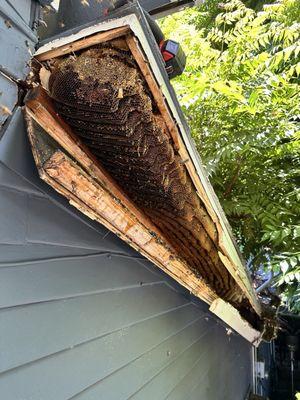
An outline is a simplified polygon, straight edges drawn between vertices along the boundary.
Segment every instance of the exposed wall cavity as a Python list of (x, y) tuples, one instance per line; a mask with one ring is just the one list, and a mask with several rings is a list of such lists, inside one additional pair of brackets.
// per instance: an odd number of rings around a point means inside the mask
[(137, 203), (160, 229), (181, 257), (187, 262), (194, 273), (201, 276), (221, 297), (235, 305), (248, 304), (237, 284), (222, 263), (218, 255), (218, 245), (217, 230), (196, 191), (184, 165), (184, 161), (177, 155), (162, 117), (159, 113), (146, 84), (132, 56), (119, 42), (117, 46), (100, 46), (58, 59), (53, 62), (49, 85), (50, 94), (54, 100), (57, 111), (89, 147), (133, 201)]

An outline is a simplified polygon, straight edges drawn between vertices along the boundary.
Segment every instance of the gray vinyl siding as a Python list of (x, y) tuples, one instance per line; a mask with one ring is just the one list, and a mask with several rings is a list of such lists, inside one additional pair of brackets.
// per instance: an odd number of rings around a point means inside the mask
[[(6, 103), (13, 115), (7, 116), (0, 132), (0, 398), (7, 400), (132, 399), (205, 400), (243, 400), (251, 380), (250, 344), (236, 334), (229, 335), (225, 325), (210, 314), (206, 305), (194, 299), (182, 288), (102, 226), (88, 219), (73, 208), (61, 197), (39, 179), (27, 140), (21, 108), (17, 104), (15, 76), (23, 80), (29, 55), (24, 41), (31, 40), (24, 26), (31, 30), (35, 5), (28, 0), (16, 1), (1, 1), (0, 20), (3, 28), (4, 10), (15, 22), (8, 42), (1, 40), (0, 63), (6, 62), (4, 70), (12, 76), (0, 75), (0, 90), (6, 97)], [(7, 45), (20, 50), (7, 58), (2, 55), (8, 51)]]
[(37, 3), (27, 0), (17, 0), (13, 1), (9, 0), (1, 0), (0, 5), (0, 41), (1, 45), (0, 60), (0, 68), (10, 76), (21, 79), (25, 78), (28, 72), (28, 62), (30, 58), (30, 54), (34, 53), (34, 47), (37, 42), (37, 38), (33, 31), (32, 32), (33, 19), (35, 15)]
[(4, 107), (6, 107), (7, 111), (6, 114), (4, 111), (0, 112), (0, 126), (5, 122), (8, 116), (12, 112), (14, 108), (17, 103), (18, 97), (18, 90), (17, 85), (6, 76), (2, 73), (0, 71), (0, 87), (1, 91), (0, 96), (0, 105)]
[(37, 42), (37, 38), (32, 29), (40, 8), (36, 1), (26, 0), (1, 0), (0, 3), (0, 92), (0, 128), (13, 112), (18, 102), (18, 87), (16, 81), (25, 79), (29, 69), (28, 63), (34, 51), (34, 48)]

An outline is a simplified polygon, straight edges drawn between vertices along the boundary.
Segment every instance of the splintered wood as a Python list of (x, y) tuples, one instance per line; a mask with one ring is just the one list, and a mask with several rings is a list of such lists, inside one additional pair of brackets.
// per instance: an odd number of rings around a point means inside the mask
[(102, 223), (198, 297), (210, 304), (220, 297), (239, 310), (244, 317), (256, 325), (259, 321), (260, 307), (247, 279), (230, 258), (222, 242), (222, 227), (207, 195), (157, 82), (136, 38), (131, 34), (128, 25), (112, 30), (98, 33), (38, 55), (39, 63), (50, 59), (51, 71), (40, 71), (41, 82), (50, 95), (40, 88), (33, 90), (27, 97), (25, 109), (29, 135), (35, 160), (41, 177), (55, 189), (69, 199), (70, 203), (91, 218)]
[[(205, 283), (201, 278), (195, 277), (185, 262), (179, 258), (170, 244), (166, 241), (161, 233), (153, 224), (124, 194), (115, 182), (103, 169), (87, 148), (76, 139), (60, 119), (56, 117), (50, 102), (45, 93), (38, 89), (30, 96), (26, 103), (25, 112), (29, 136), (35, 160), (41, 178), (69, 200), (72, 205), (91, 218), (97, 220), (115, 233), (194, 294), (210, 304), (218, 296)], [(58, 150), (59, 145), (65, 150)], [(48, 135), (53, 139), (50, 143)]]

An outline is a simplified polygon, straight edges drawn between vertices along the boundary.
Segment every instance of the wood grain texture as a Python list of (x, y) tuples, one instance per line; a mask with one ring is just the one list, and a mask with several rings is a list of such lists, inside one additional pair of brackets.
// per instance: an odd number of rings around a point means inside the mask
[(202, 280), (193, 275), (188, 267), (179, 257), (162, 235), (154, 234), (150, 229), (143, 225), (117, 201), (100, 189), (99, 185), (95, 185), (83, 171), (78, 169), (67, 157), (60, 153), (55, 153), (44, 166), (44, 170), (47, 175), (60, 184), (64, 191), (75, 206), (79, 206), (81, 210), (86, 214), (102, 223), (129, 243), (140, 252), (145, 255), (184, 286), (188, 288), (191, 292), (200, 296), (207, 301), (216, 296), (212, 290), (208, 288)]
[[(157, 86), (150, 86), (149, 82), (154, 82), (148, 69), (142, 76), (135, 61), (136, 57), (111, 45), (87, 50), (74, 57), (68, 57), (57, 61), (53, 67), (49, 81), (49, 90), (57, 112), (85, 144), (130, 198), (150, 219), (159, 228), (163, 235), (186, 263), (195, 275), (200, 277), (222, 297), (236, 306), (242, 303), (246, 306), (247, 300), (231, 271), (226, 268), (229, 263), (223, 263), (222, 252), (217, 226), (207, 209), (206, 205), (199, 196), (181, 155), (177, 151), (171, 136), (169, 135), (171, 127), (175, 128), (174, 123), (166, 109), (166, 106)], [(151, 91), (155, 104), (146, 87), (146, 82)], [(132, 46), (131, 40), (127, 38), (128, 46)]]
[(141, 71), (150, 89), (159, 110), (162, 115), (174, 144), (174, 146), (180, 156), (195, 187), (195, 189), (201, 200), (205, 205), (206, 210), (216, 227), (218, 234), (218, 243), (221, 249), (223, 260), (227, 260), (224, 264), (230, 273), (245, 293), (256, 312), (260, 314), (261, 310), (250, 283), (246, 274), (237, 267), (230, 259), (230, 257), (226, 249), (223, 244), (223, 238), (224, 232), (217, 215), (213, 209), (202, 183), (184, 143), (179, 130), (174, 121), (161, 90), (147, 61), (136, 37), (132, 35), (127, 35), (126, 40), (131, 52)]
[(92, 46), (101, 43), (114, 39), (121, 37), (127, 34), (130, 30), (128, 26), (124, 26), (122, 27), (107, 31), (98, 33), (94, 35), (76, 41), (67, 45), (59, 47), (36, 56), (37, 61), (44, 61), (48, 60), (78, 51)]
[[(98, 162), (92, 163), (85, 153), (83, 161), (80, 156), (83, 152), (79, 145), (77, 155), (75, 143), (70, 142), (73, 155), (79, 163), (87, 166), (89, 174), (75, 163), (61, 151), (55, 151), (43, 148), (44, 154), (41, 154), (41, 143), (37, 144), (41, 137), (36, 138), (29, 119), (28, 129), (31, 142), (33, 147), (34, 155), (41, 177), (55, 189), (69, 199), (71, 204), (91, 218), (96, 220), (117, 234), (133, 247), (148, 258), (194, 294), (210, 304), (217, 296), (201, 279), (193, 275), (189, 268), (178, 256), (159, 231), (146, 216), (140, 217), (141, 212), (135, 213), (136, 208), (122, 193), (107, 174), (96, 174)], [(49, 121), (50, 115), (40, 103), (36, 109), (35, 104), (28, 101), (26, 107), (26, 113), (36, 119), (54, 138), (58, 136), (61, 142), (69, 143), (70, 138), (67, 133), (54, 118)], [(91, 165), (93, 169), (93, 175), (89, 169)], [(44, 159), (47, 154), (48, 160)]]
[[(196, 190), (199, 196), (206, 206), (207, 211), (214, 222), (218, 231), (219, 239), (219, 245), (225, 261), (225, 268), (227, 268), (229, 273), (237, 283), (245, 294), (254, 310), (260, 315), (261, 313), (261, 308), (250, 282), (249, 277), (245, 269), (244, 263), (239, 253), (235, 251), (237, 248), (233, 241), (233, 237), (228, 230), (228, 224), (222, 212), (220, 214), (220, 207), (213, 194), (209, 184), (208, 197), (206, 191), (207, 189), (206, 178), (197, 164), (197, 157), (195, 159), (186, 140), (185, 133), (179, 130), (177, 124), (181, 126), (178, 117), (174, 119), (170, 112), (168, 105), (173, 109), (164, 84), (161, 89), (158, 84), (155, 77), (160, 78), (158, 70), (155, 66), (152, 58), (147, 59), (146, 52), (149, 57), (149, 50), (145, 44), (145, 39), (141, 33), (136, 30), (136, 24), (128, 20), (132, 28), (138, 37), (133, 36), (131, 31), (127, 38), (127, 43), (139, 66), (151, 90), (158, 107), (162, 113), (166, 109), (170, 119), (170, 123), (168, 126), (172, 132), (172, 138), (174, 147), (182, 156), (182, 162), (186, 163), (187, 169), (195, 185)], [(125, 21), (119, 22), (116, 20), (86, 28), (76, 34), (76, 39), (83, 37), (87, 34), (93, 35), (108, 26), (119, 26)], [(40, 56), (43, 52), (48, 51), (50, 46), (56, 46), (55, 41), (40, 48), (37, 53)], [(57, 46), (64, 42), (67, 47), (72, 41), (71, 35), (57, 41)], [(188, 148), (178, 146), (181, 143), (186, 144)], [(164, 98), (163, 92), (168, 98), (167, 102)], [(157, 49), (154, 50), (157, 54)], [(188, 157), (185, 157), (186, 153)]]
[[(139, 390), (155, 378), (156, 384), (144, 399), (162, 399), (164, 394), (179, 382), (180, 371), (188, 369), (195, 359), (202, 359), (203, 367), (207, 367), (212, 371), (207, 380), (218, 381), (218, 391), (204, 400), (241, 400), (233, 395), (237, 389), (242, 394), (250, 381), (250, 372), (240, 369), (238, 363), (232, 364), (230, 354), (241, 354), (242, 362), (250, 364), (249, 345), (237, 336), (228, 337), (223, 326), (210, 315), (202, 315), (208, 308), (200, 301), (190, 305), (190, 295), (149, 261), (140, 261), (141, 256), (101, 225), (86, 218), (38, 177), (23, 121), (22, 111), (19, 107), (6, 124), (7, 128), (0, 140), (0, 239), (0, 264), (1, 300), (0, 321), (1, 330), (0, 387), (1, 399), (10, 400), (22, 399), (51, 400), (89, 399), (88, 395), (94, 393), (97, 399), (118, 400)], [(16, 59), (13, 48), (24, 46), (24, 37), (16, 35), (8, 49), (5, 41), (0, 43), (3, 58), (9, 50)], [(219, 342), (223, 348), (222, 367), (204, 354), (216, 348)], [(27, 18), (28, 13), (23, 13), (30, 0), (9, 0), (23, 17)], [(180, 390), (181, 400), (186, 400), (190, 392), (189, 387), (186, 392)], [(223, 371), (230, 371), (230, 381)], [(96, 252), (107, 253), (90, 256)], [(1, 244), (2, 239), (11, 243)], [(219, 334), (212, 336), (215, 329)], [(39, 3), (32, 1), (33, 7)]]
[[(121, 160), (121, 151), (127, 152), (132, 144), (113, 143), (112, 135), (105, 135), (105, 143), (98, 142), (100, 135), (94, 122), (92, 113), (85, 108), (85, 112), (80, 112), (76, 121), (70, 110), (70, 102), (58, 107), (60, 123), (79, 147), (94, 160), (98, 157), (105, 168), (98, 168), (104, 177), (107, 169), (118, 184), (118, 190), (123, 196), (124, 201), (129, 201), (130, 207), (134, 206), (136, 215), (143, 221), (147, 214), (147, 225), (152, 224), (151, 231), (159, 234), (165, 241), (175, 254), (179, 254), (194, 276), (203, 281), (214, 292), (235, 306), (253, 314), (251, 318), (260, 313), (259, 306), (248, 281), (231, 259), (223, 245), (222, 237), (223, 231), (190, 157), (160, 89), (146, 60), (136, 38), (128, 33), (129, 27), (122, 27), (112, 31), (101, 32), (68, 45), (65, 49), (60, 48), (56, 49), (61, 54), (53, 53), (51, 57), (58, 57), (64, 62), (60, 55), (68, 54), (72, 51), (81, 50), (80, 55), (68, 59), (74, 59), (74, 65), (84, 53), (82, 50), (95, 46), (127, 34), (126, 41), (137, 67), (144, 79), (159, 113), (156, 118), (154, 126), (163, 131), (165, 135), (169, 135), (171, 146), (160, 152), (159, 156), (167, 152), (174, 153), (179, 160), (180, 178), (177, 182), (172, 182), (174, 176), (164, 176), (164, 182), (168, 181), (171, 189), (171, 181), (177, 194), (171, 202), (182, 202), (189, 192), (190, 209), (196, 210), (200, 208), (196, 218), (192, 216), (192, 211), (184, 211), (186, 215), (181, 215), (171, 212), (160, 212), (161, 204), (146, 206), (143, 198), (141, 202), (138, 195), (141, 188), (131, 191), (126, 184), (127, 178), (131, 179), (140, 167), (134, 167), (120, 162), (118, 174), (114, 157), (109, 159), (112, 152), (110, 147), (114, 147), (113, 151), (118, 153), (117, 159)], [(75, 198), (70, 198), (70, 202), (91, 219), (95, 219), (95, 213)], [(47, 106), (53, 118), (57, 118), (47, 97), (41, 93), (29, 100), (32, 104), (40, 97), (44, 97), (43, 101)], [(52, 183), (61, 194), (62, 182), (58, 184), (48, 172), (46, 179), (52, 179)], [(87, 146), (83, 146), (67, 125), (72, 125), (72, 130), (81, 136)], [(122, 37), (122, 46), (116, 46), (120, 54), (128, 53)], [(136, 180), (140, 183), (140, 175), (144, 174), (147, 180), (149, 174), (141, 169)], [(134, 146), (130, 149), (141, 159), (139, 144), (136, 150)], [(146, 190), (160, 192), (160, 188), (156, 184)], [(60, 134), (55, 133), (56, 139), (60, 145), (66, 148), (62, 142)], [(65, 92), (64, 101), (69, 102), (68, 97), (73, 88)], [(60, 82), (56, 84), (56, 88), (63, 88), (63, 78)], [(124, 90), (119, 88), (120, 92), (120, 98), (126, 97)], [(80, 73), (85, 75), (88, 63), (84, 62), (84, 70)], [(165, 165), (158, 164), (154, 167), (165, 169)], [(49, 89), (53, 96), (53, 79)], [(144, 246), (147, 240), (139, 242), (139, 246)], [(99, 102), (93, 94), (93, 104)], [(95, 135), (89, 138), (90, 130), (94, 131)], [(155, 168), (146, 160), (150, 170)], [(180, 179), (187, 182), (185, 186), (181, 184)], [(101, 47), (97, 47), (97, 53), (102, 52)], [(86, 50), (86, 54), (92, 54), (92, 50)], [(131, 170), (124, 174), (127, 166)], [(135, 157), (130, 157), (125, 158), (132, 161)], [(158, 172), (155, 179), (161, 179)], [(124, 114), (123, 110), (118, 110), (119, 114)], [(122, 187), (127, 195), (123, 195)], [(115, 70), (112, 64), (111, 71)], [(80, 123), (78, 128), (75, 123)], [(170, 191), (168, 186), (165, 191)], [(113, 82), (112, 78), (107, 82)], [(162, 141), (165, 146), (165, 138)], [(129, 224), (134, 223), (129, 220)], [(138, 236), (135, 232), (138, 241)]]

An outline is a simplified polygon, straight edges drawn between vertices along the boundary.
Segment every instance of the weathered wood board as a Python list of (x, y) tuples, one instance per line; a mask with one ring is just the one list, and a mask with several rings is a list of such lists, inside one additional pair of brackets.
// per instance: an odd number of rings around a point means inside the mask
[[(198, 297), (210, 304), (218, 296), (201, 279), (196, 277), (185, 263), (178, 256), (156, 227), (152, 223), (124, 194), (109, 175), (105, 172), (93, 155), (74, 136), (63, 122), (56, 118), (49, 99), (38, 89), (26, 102), (25, 112), (29, 135), (36, 164), (41, 178), (49, 184), (60, 193), (69, 199), (70, 203), (86, 215), (100, 222), (114, 232)], [(36, 136), (34, 128), (34, 120), (45, 130), (45, 136)]]
[[(97, 159), (85, 145), (73, 133), (69, 126), (57, 115), (46, 92), (38, 88), (27, 98), (26, 111), (29, 129), (29, 134), (39, 172), (42, 178), (59, 192), (69, 199), (70, 203), (91, 218), (97, 220), (114, 232), (197, 296), (210, 304), (219, 297), (214, 288), (194, 273), (185, 260), (181, 259), (176, 250), (171, 243), (144, 212), (133, 203), (115, 181), (99, 163)], [(215, 225), (218, 233), (218, 256), (224, 270), (228, 271), (253, 308), (252, 312), (260, 315), (261, 311), (259, 303), (254, 293), (246, 272), (234, 263), (223, 244), (223, 229), (209, 199), (180, 133), (179, 129), (174, 120), (167, 103), (136, 37), (130, 33), (130, 26), (122, 26), (115, 29), (92, 34), (62, 46), (55, 46), (44, 53), (39, 51), (36, 57), (39, 63), (69, 54), (75, 54), (76, 51), (88, 48), (99, 43), (115, 40), (119, 42), (117, 47), (130, 50), (152, 94), (158, 110), (163, 118), (166, 128), (173, 146), (193, 183), (195, 191), (205, 206), (208, 214)], [(31, 122), (35, 120), (54, 141), (55, 145), (49, 157), (43, 158), (43, 146), (49, 146), (44, 143), (38, 150), (37, 142)]]

